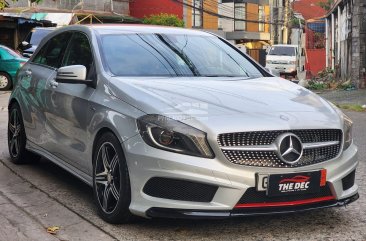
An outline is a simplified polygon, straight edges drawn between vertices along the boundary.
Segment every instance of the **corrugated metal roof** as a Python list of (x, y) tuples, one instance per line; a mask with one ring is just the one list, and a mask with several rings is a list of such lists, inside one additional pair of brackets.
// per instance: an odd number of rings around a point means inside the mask
[(295, 12), (302, 14), (305, 20), (317, 18), (322, 17), (328, 12), (319, 6), (319, 2), (326, 2), (326, 0), (298, 0), (293, 2), (293, 7)]

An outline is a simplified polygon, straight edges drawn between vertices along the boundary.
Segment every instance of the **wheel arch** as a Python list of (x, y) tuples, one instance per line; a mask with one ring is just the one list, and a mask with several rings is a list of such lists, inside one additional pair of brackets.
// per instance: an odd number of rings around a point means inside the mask
[(13, 97), (9, 100), (8, 106), (8, 110), (10, 110), (10, 108), (13, 104), (17, 103), (19, 106), (19, 103), (17, 99)]
[(94, 160), (94, 156), (95, 150), (98, 140), (103, 134), (108, 132), (113, 134), (119, 141), (120, 142), (122, 151), (125, 156), (125, 154), (124, 149), (122, 143), (122, 141), (120, 137), (117, 133), (119, 133), (114, 128), (107, 126), (102, 126), (104, 127), (100, 127), (96, 133), (94, 139), (93, 138), (92, 151), (92, 160)]
[(12, 78), (11, 74), (6, 71), (2, 70), (0, 70), (0, 73), (3, 73), (8, 75), (11, 81), (13, 81)]

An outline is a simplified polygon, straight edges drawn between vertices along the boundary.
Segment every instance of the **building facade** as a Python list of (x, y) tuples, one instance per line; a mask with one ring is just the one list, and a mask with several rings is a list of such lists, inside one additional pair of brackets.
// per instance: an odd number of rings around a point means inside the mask
[(335, 71), (338, 77), (344, 80), (351, 80), (356, 88), (366, 88), (366, 5), (364, 0), (337, 0), (332, 7), (326, 16), (326, 65)]
[(221, 16), (228, 16), (226, 17), (221, 17), (219, 21), (219, 26), (226, 34), (226, 38), (237, 44), (245, 44), (247, 48), (251, 49), (256, 48), (262, 48), (267, 43), (269, 44), (271, 39), (270, 26), (271, 19), (269, 1), (267, 0), (222, 0), (219, 7), (219, 12)]
[(155, 1), (147, 0), (134, 0), (130, 2), (130, 16), (137, 18), (143, 18), (153, 14), (157, 14), (164, 13), (173, 14), (177, 16), (184, 21), (185, 27), (190, 28), (205, 29), (214, 31), (218, 29), (218, 0), (153, 0)]
[(153, 14), (167, 13), (176, 15), (181, 19), (183, 19), (183, 5), (178, 2), (170, 0), (157, 0), (153, 1), (149, 0), (135, 0), (129, 2), (130, 15), (137, 18), (143, 18)]

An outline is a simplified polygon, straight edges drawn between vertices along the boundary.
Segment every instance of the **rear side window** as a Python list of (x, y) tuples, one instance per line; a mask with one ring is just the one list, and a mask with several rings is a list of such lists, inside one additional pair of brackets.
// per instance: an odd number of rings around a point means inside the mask
[(55, 68), (59, 68), (62, 60), (71, 35), (71, 33), (70, 32), (66, 32), (58, 35), (50, 39), (42, 48), (37, 54), (33, 60), (32, 62), (35, 63), (44, 65)]

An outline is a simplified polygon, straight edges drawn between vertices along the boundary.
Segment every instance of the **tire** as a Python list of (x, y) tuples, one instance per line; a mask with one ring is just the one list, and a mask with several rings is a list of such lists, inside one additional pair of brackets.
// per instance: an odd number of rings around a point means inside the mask
[(133, 220), (133, 216), (129, 210), (131, 199), (131, 191), (129, 175), (127, 164), (119, 141), (113, 133), (106, 132), (99, 138), (93, 151), (93, 193), (97, 208), (98, 213), (103, 220), (109, 223), (117, 224), (118, 223), (127, 223)]
[(1, 72), (0, 73), (0, 91), (10, 90), (12, 86), (12, 82), (11, 78), (7, 73)]
[(30, 163), (39, 160), (39, 156), (33, 153), (26, 150), (26, 135), (23, 122), (21, 111), (19, 105), (15, 103), (11, 105), (9, 112), (8, 127), (8, 148), (12, 163), (19, 164)]

